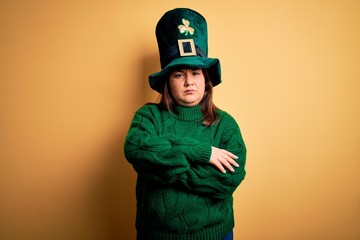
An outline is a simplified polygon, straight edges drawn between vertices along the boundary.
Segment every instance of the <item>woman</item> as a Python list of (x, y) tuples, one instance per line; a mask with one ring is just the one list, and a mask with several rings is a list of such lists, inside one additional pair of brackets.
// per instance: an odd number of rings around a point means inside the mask
[(159, 21), (156, 28), (162, 70), (149, 76), (150, 86), (161, 94), (160, 104), (146, 104), (138, 110), (133, 118), (125, 143), (125, 156), (134, 168), (138, 175), (136, 188), (137, 206), (136, 227), (138, 240), (156, 240), (182, 239), (207, 240), (232, 239), (234, 223), (233, 202), (232, 194), (245, 177), (245, 167), (246, 149), (237, 123), (229, 114), (215, 107), (212, 101), (213, 87), (221, 82), (219, 59), (207, 58), (207, 25), (205, 19), (198, 13), (190, 9), (179, 8), (167, 12)]

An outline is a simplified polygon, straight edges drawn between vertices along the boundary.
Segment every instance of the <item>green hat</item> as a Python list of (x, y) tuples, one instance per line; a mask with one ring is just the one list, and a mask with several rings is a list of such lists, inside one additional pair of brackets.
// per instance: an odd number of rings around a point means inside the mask
[(162, 70), (149, 76), (149, 83), (151, 88), (161, 93), (168, 74), (171, 69), (182, 67), (204, 68), (208, 70), (213, 86), (215, 86), (221, 83), (221, 74), (220, 61), (215, 58), (208, 58), (208, 44), (207, 23), (204, 17), (196, 11), (185, 8), (176, 8), (165, 13), (158, 22), (156, 28), (156, 35), (160, 57), (161, 68)]

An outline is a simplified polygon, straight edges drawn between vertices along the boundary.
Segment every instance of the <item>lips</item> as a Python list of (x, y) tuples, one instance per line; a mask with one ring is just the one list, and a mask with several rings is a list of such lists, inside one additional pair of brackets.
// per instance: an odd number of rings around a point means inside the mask
[(183, 91), (186, 93), (192, 93), (196, 91), (192, 89), (188, 89), (188, 90)]

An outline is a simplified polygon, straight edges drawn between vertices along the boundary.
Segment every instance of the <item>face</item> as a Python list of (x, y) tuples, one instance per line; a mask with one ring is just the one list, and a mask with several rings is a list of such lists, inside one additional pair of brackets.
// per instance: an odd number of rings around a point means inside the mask
[(181, 70), (176, 70), (171, 73), (169, 79), (169, 83), (172, 95), (176, 103), (179, 105), (187, 107), (195, 106), (200, 103), (204, 95), (205, 91), (205, 78), (202, 69), (179, 69)]

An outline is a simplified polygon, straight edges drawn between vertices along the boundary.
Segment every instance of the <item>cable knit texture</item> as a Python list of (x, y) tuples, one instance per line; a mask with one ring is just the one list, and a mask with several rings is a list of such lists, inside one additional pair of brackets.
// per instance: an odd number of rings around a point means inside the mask
[[(227, 113), (223, 111), (217, 111), (220, 118), (219, 122), (210, 126), (203, 126), (202, 121), (203, 115), (200, 110), (199, 106), (191, 107), (183, 107), (177, 106), (172, 113), (160, 110), (158, 104), (146, 104), (135, 113), (125, 143), (124, 149), (127, 160), (131, 163), (138, 175), (136, 188), (137, 206), (136, 224), (138, 239), (155, 240), (220, 240), (234, 227), (233, 204), (233, 193), (245, 176), (245, 170), (246, 148), (236, 121)], [(222, 173), (209, 163), (212, 146), (228, 150), (238, 156), (237, 162), (240, 166), (233, 172)]]

